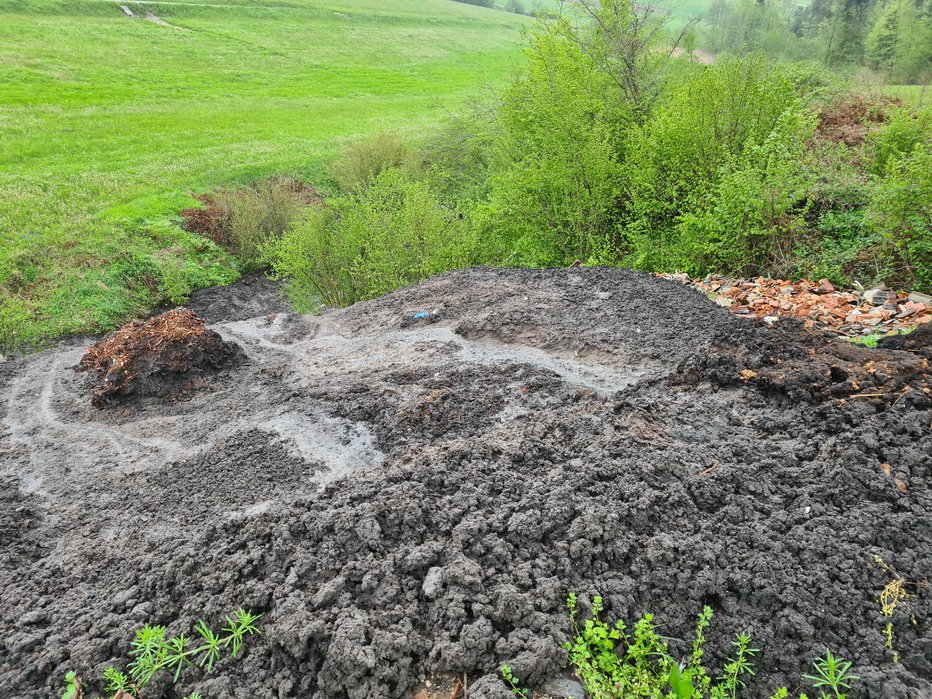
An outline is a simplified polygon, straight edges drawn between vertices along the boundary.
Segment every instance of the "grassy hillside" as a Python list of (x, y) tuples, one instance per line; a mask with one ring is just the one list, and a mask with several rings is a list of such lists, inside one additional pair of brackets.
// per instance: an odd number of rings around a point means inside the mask
[[(236, 275), (226, 254), (177, 228), (177, 211), (191, 204), (190, 193), (277, 172), (316, 179), (323, 160), (351, 138), (383, 129), (423, 129), (484, 84), (501, 82), (519, 59), (520, 26), (530, 20), (512, 14), (444, 0), (233, 0), (207, 4), (181, 0), (145, 4), (163, 23), (127, 17), (117, 3), (100, 0), (0, 0), (0, 344), (71, 332), (103, 329), (157, 301), (166, 284), (196, 285), (228, 280)], [(127, 2), (136, 15), (145, 15), (145, 7)]]

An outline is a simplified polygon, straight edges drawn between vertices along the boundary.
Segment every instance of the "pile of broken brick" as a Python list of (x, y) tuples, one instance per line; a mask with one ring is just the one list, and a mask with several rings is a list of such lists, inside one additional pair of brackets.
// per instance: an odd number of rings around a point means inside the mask
[(817, 327), (830, 332), (851, 337), (902, 332), (932, 319), (932, 296), (920, 293), (895, 292), (882, 284), (868, 289), (857, 287), (847, 291), (838, 291), (826, 278), (815, 282), (807, 280), (790, 281), (760, 277), (753, 279), (736, 279), (712, 274), (703, 279), (693, 279), (684, 273), (671, 274), (658, 274), (661, 278), (680, 282), (697, 289), (736, 314), (760, 318), (769, 323), (776, 322), (781, 315), (804, 319), (806, 327)]

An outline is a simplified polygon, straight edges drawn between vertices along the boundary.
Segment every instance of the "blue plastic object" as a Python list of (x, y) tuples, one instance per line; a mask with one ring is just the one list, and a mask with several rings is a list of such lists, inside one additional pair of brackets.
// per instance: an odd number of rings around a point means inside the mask
[(416, 320), (427, 318), (430, 314), (427, 312), (419, 312), (415, 314), (414, 314), (413, 318)]

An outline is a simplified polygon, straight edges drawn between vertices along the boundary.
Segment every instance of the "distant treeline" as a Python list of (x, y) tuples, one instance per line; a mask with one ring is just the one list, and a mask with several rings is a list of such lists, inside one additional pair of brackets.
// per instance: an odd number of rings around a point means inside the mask
[(928, 0), (815, 0), (803, 5), (785, 0), (715, 0), (699, 25), (695, 45), (713, 53), (742, 54), (759, 50), (771, 56), (788, 60), (818, 60), (828, 67), (864, 66), (884, 72), (890, 81), (904, 84), (927, 83), (932, 72), (932, 3)]

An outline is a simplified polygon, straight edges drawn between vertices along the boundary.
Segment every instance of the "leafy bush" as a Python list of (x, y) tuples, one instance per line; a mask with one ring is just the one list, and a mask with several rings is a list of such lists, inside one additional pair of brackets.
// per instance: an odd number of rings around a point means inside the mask
[(811, 133), (811, 121), (790, 112), (783, 115), (762, 144), (750, 144), (742, 155), (724, 170), (720, 181), (697, 211), (683, 213), (675, 230), (678, 238), (671, 251), (675, 268), (695, 272), (717, 269), (727, 269), (751, 276), (787, 268), (797, 238), (805, 227), (804, 204), (812, 184), (811, 174), (800, 166), (807, 132)]
[(887, 172), (890, 161), (909, 156), (916, 147), (924, 144), (928, 146), (932, 136), (932, 105), (916, 113), (907, 108), (891, 109), (887, 122), (882, 129), (867, 136), (866, 143), (870, 172), (877, 176), (884, 176)]
[(926, 289), (932, 289), (932, 143), (928, 140), (914, 145), (910, 153), (903, 157), (888, 158), (884, 177), (875, 183), (866, 212), (866, 224), (870, 230), (880, 235), (887, 249), (899, 265), (894, 274), (899, 280)]
[(493, 137), (496, 115), (491, 109), (477, 106), (460, 118), (452, 118), (422, 142), (418, 151), (416, 172), (424, 172), (437, 193), (444, 201), (453, 202), (461, 206), (467, 206), (486, 197), (489, 191), (489, 174), (493, 158)]
[(554, 30), (537, 33), (529, 52), (527, 69), (509, 88), (498, 111), (498, 133), (492, 144), (493, 152), (488, 198), (478, 207), (474, 217), (488, 258), (502, 264), (534, 266), (561, 265), (579, 258), (585, 260), (609, 241), (615, 228), (613, 212), (619, 192), (618, 142), (621, 126), (630, 115), (630, 108), (611, 102), (612, 83), (577, 46)]
[(365, 189), (385, 170), (414, 164), (414, 152), (407, 138), (397, 133), (385, 132), (351, 145), (331, 167), (333, 179), (344, 193), (351, 194)]
[(370, 187), (350, 197), (335, 200), (296, 223), (280, 240), (267, 247), (266, 254), (277, 276), (284, 280), (287, 295), (298, 310), (316, 310), (322, 304), (340, 306), (375, 297), (443, 271), (460, 267), (468, 261), (470, 248), (464, 223), (458, 212), (444, 206), (430, 185), (399, 169), (389, 169), (376, 176)]
[[(577, 621), (577, 597), (571, 593), (567, 601), (572, 623), (572, 640), (565, 645), (570, 663), (583, 683), (588, 695), (598, 699), (735, 699), (755, 675), (752, 660), (759, 650), (752, 647), (749, 634), (738, 634), (733, 642), (733, 656), (726, 661), (722, 672), (715, 680), (704, 662), (705, 631), (709, 628), (713, 614), (707, 605), (698, 616), (689, 658), (680, 663), (669, 651), (668, 640), (658, 633), (651, 614), (645, 614), (629, 632), (623, 619), (611, 626), (601, 619), (602, 599), (594, 596), (590, 616), (580, 625)], [(849, 673), (852, 664), (826, 650), (826, 655), (813, 662), (816, 675), (803, 675), (820, 691), (819, 699), (845, 699), (845, 692), (858, 677)], [(528, 693), (510, 667), (504, 664), (501, 671), (503, 679), (517, 697), (527, 697)], [(772, 695), (771, 699), (786, 699), (790, 694), (784, 686)], [(798, 699), (807, 699), (802, 693)]]
[(805, 114), (792, 77), (786, 69), (767, 63), (760, 54), (744, 58), (725, 59), (695, 75), (675, 91), (665, 108), (657, 111), (644, 127), (632, 132), (624, 173), (628, 197), (625, 228), (630, 249), (629, 264), (646, 269), (682, 268), (695, 273), (712, 268), (732, 272), (754, 272), (791, 246), (778, 238), (784, 233), (791, 238), (802, 224), (801, 215), (810, 179), (799, 167), (805, 143), (815, 125)]

